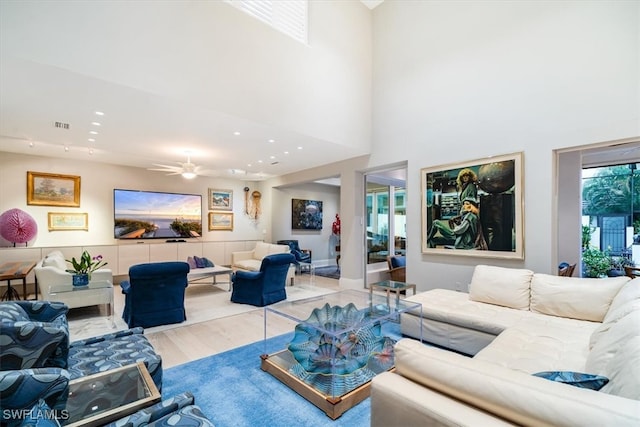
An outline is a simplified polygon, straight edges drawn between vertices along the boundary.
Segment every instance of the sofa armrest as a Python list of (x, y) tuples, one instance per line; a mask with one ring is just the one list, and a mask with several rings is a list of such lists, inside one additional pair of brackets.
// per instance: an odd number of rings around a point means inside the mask
[(236, 281), (241, 281), (245, 282), (250, 281), (256, 281), (261, 278), (263, 273), (258, 271), (251, 271), (239, 270), (232, 274), (232, 283), (236, 283)]
[(50, 409), (61, 410), (65, 408), (68, 395), (68, 384), (71, 377), (66, 370), (58, 368), (40, 368), (38, 369), (31, 369), (0, 371), (0, 390), (2, 390), (2, 412), (0, 416), (4, 424), (6, 415), (4, 410), (17, 409), (30, 409), (38, 404), (39, 400), (43, 400)]
[(244, 251), (232, 252), (231, 256), (232, 266), (238, 261), (240, 261), (254, 258), (254, 251), (252, 250), (250, 251)]
[(112, 269), (102, 268), (101, 269), (95, 270), (91, 275), (91, 280), (97, 281), (100, 280), (105, 280), (113, 283), (113, 278)]
[(53, 302), (33, 301), (27, 300), (29, 301), (14, 301), (14, 303), (20, 306), (27, 314), (31, 320), (41, 322), (51, 322), (62, 317), (66, 320), (66, 315), (69, 309), (63, 302)]
[(437, 348), (427, 346), (415, 340), (402, 338), (395, 347), (396, 373), (435, 391), (498, 416), (514, 423), (525, 425), (547, 425), (564, 426), (587, 425), (633, 425), (640, 421), (637, 401), (539, 378), (524, 372), (514, 370)]
[(69, 340), (68, 326), (65, 319), (58, 318), (52, 322), (23, 321), (11, 322), (0, 322), (0, 344), (2, 344), (2, 351), (0, 355), (0, 370), (14, 370), (49, 367), (67, 368), (67, 363)]

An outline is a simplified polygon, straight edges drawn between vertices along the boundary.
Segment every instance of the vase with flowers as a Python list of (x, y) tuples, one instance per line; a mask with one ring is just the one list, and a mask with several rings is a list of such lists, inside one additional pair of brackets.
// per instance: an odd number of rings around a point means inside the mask
[(73, 269), (67, 269), (66, 271), (72, 274), (72, 284), (75, 286), (87, 286), (91, 277), (91, 273), (98, 269), (107, 265), (108, 263), (104, 261), (101, 255), (91, 257), (88, 251), (83, 251), (83, 252), (78, 261), (74, 256), (71, 260), (65, 260), (72, 265)]

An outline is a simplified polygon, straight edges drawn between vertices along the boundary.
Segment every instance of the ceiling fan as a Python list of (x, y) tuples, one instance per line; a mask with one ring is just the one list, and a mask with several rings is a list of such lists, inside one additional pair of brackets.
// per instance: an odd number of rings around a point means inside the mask
[(190, 155), (187, 155), (187, 162), (184, 163), (180, 162), (175, 162), (180, 166), (175, 166), (159, 164), (153, 164), (159, 168), (150, 168), (147, 170), (165, 172), (170, 172), (166, 175), (180, 175), (186, 179), (192, 179), (199, 175), (208, 175), (210, 176), (215, 174), (215, 171), (206, 170), (201, 167), (203, 166), (198, 166), (190, 161)]

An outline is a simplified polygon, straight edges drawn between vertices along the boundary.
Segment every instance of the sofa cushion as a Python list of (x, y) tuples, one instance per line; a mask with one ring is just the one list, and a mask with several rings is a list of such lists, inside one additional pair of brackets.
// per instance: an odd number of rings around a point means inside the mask
[(609, 383), (600, 390), (602, 392), (619, 396), (640, 401), (640, 336), (635, 336), (623, 344), (619, 351), (614, 355), (605, 368), (605, 373), (610, 379)]
[(66, 271), (67, 267), (66, 263), (63, 256), (61, 252), (57, 251), (53, 251), (46, 256), (43, 261), (42, 266), (45, 267), (53, 267), (61, 270)]
[(616, 311), (620, 307), (627, 304), (628, 302), (636, 300), (640, 300), (640, 277), (639, 277), (625, 283), (615, 296), (610, 305), (607, 315), (605, 317), (605, 321), (610, 312)]
[(602, 322), (614, 297), (625, 283), (629, 281), (629, 277), (599, 278), (576, 278), (535, 273), (531, 283), (531, 311), (549, 315), (598, 322)]
[(484, 265), (479, 265), (475, 267), (472, 279), (469, 288), (469, 298), (474, 301), (482, 302), (522, 310), (529, 310), (530, 285), (533, 274), (532, 270), (507, 268)]
[(187, 262), (189, 265), (190, 269), (194, 269), (197, 268), (197, 265), (195, 260), (194, 257), (190, 256), (187, 258)]
[(261, 260), (266, 256), (270, 254), (270, 246), (272, 246), (273, 245), (263, 242), (257, 242), (254, 250), (254, 254), (253, 255), (254, 259)]
[(640, 336), (640, 311), (634, 310), (623, 317), (613, 324), (607, 332), (601, 335), (587, 357), (585, 368), (587, 372), (599, 374), (607, 376), (611, 378), (610, 373), (607, 375), (607, 365), (622, 348), (626, 342), (636, 337)]
[(599, 390), (610, 381), (604, 376), (571, 371), (544, 371), (535, 373), (533, 375), (553, 381), (568, 384), (573, 386), (595, 390)]
[(613, 325), (633, 311), (640, 311), (640, 300), (631, 300), (627, 303), (620, 306), (615, 310), (609, 310), (604, 320), (592, 334), (590, 338), (589, 347), (591, 349), (596, 345), (599, 339), (610, 330)]
[(203, 268), (207, 265), (206, 264), (203, 258), (196, 256), (194, 256), (194, 260), (196, 265), (196, 268)]
[(259, 271), (261, 266), (262, 260), (250, 259), (245, 260), (237, 261), (234, 265), (234, 267), (240, 269), (250, 271)]

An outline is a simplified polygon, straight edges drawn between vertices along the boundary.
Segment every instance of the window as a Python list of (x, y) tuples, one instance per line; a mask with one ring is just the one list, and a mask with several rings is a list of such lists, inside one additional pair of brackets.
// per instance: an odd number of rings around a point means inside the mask
[(308, 14), (307, 0), (226, 0), (228, 3), (250, 15), (266, 23), (288, 35), (296, 40), (306, 44), (307, 42)]

